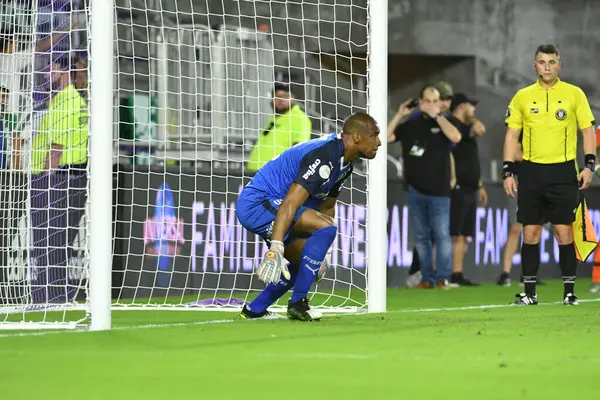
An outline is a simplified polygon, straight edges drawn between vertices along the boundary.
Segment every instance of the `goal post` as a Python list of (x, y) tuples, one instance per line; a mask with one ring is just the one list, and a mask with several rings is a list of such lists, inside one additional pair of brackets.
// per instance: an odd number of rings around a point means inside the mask
[(386, 312), (387, 264), (388, 247), (387, 234), (387, 127), (388, 111), (388, 9), (388, 0), (370, 0), (370, 32), (369, 43), (370, 47), (369, 68), (368, 110), (379, 124), (381, 145), (376, 158), (370, 161), (368, 178), (369, 194), (369, 212), (367, 252), (369, 262), (368, 271), (368, 313)]
[(91, 5), (91, 54), (89, 66), (90, 70), (91, 99), (90, 103), (91, 113), (89, 140), (90, 163), (91, 167), (90, 180), (90, 197), (93, 210), (89, 218), (90, 246), (89, 303), (89, 325), (91, 330), (111, 330), (111, 283), (113, 246), (112, 245), (113, 137), (113, 118), (114, 40), (114, 0), (94, 0)]

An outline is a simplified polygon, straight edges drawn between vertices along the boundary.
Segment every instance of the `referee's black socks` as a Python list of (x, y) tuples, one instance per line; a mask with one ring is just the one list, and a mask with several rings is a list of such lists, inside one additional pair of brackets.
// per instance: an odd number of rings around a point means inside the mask
[(559, 262), (563, 280), (564, 288), (564, 296), (566, 297), (567, 294), (574, 294), (574, 287), (576, 276), (576, 271), (577, 263), (575, 250), (574, 243), (563, 245), (559, 245)]
[(540, 257), (539, 244), (529, 244), (523, 243), (521, 251), (521, 259), (524, 289), (525, 293), (529, 296), (533, 296), (536, 295), (536, 289), (537, 275), (540, 264)]

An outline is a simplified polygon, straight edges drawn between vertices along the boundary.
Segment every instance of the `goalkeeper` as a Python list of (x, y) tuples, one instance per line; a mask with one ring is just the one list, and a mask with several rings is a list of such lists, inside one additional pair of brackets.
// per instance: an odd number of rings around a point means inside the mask
[(321, 279), (330, 261), (331, 247), (337, 233), (334, 218), (336, 200), (344, 183), (352, 173), (354, 161), (360, 158), (374, 159), (381, 142), (378, 136), (380, 131), (375, 120), (367, 113), (355, 113), (344, 122), (343, 132), (301, 143), (287, 150), (264, 165), (241, 192), (236, 208), (237, 217), (244, 228), (262, 237), (270, 247), (257, 270), (258, 278), (268, 285), (251, 303), (244, 306), (240, 316), (246, 320), (273, 316), (266, 310), (290, 289), (294, 288), (288, 307), (287, 314), (290, 319), (309, 321), (321, 319), (321, 314), (310, 308), (307, 298), (312, 283)]

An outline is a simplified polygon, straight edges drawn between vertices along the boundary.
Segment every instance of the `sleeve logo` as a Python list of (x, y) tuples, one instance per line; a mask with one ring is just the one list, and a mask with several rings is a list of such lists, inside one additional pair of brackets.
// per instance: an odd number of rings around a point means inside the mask
[(558, 109), (555, 114), (556, 119), (561, 121), (565, 119), (567, 115), (567, 114), (566, 110), (562, 109)]
[(327, 165), (322, 165), (319, 169), (319, 176), (323, 179), (329, 179), (331, 172), (331, 168)]
[(510, 117), (511, 113), (510, 112), (510, 108), (507, 108), (505, 112), (505, 119)]
[(320, 159), (316, 159), (309, 167), (302, 177), (306, 180), (313, 175), (316, 171), (317, 167), (321, 164), (321, 160)]

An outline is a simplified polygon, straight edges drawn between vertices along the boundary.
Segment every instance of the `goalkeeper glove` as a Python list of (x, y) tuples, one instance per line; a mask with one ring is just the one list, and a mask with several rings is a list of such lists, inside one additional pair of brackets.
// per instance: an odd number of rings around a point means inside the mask
[(328, 250), (324, 260), (321, 265), (314, 283), (317, 284), (322, 280), (331, 264), (332, 253), (333, 251), (333, 246), (331, 246)]
[(290, 280), (291, 276), (287, 266), (288, 262), (284, 257), (284, 244), (280, 241), (272, 241), (269, 250), (265, 255), (257, 270), (257, 274), (259, 279), (267, 284), (272, 283), (277, 284), (279, 281), (282, 274), (285, 279)]

